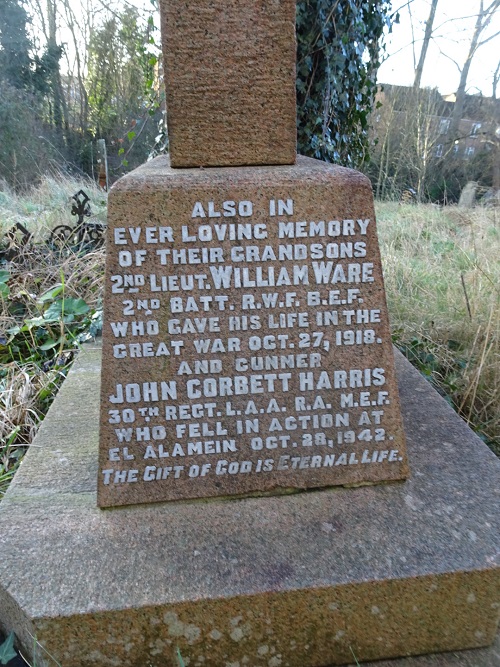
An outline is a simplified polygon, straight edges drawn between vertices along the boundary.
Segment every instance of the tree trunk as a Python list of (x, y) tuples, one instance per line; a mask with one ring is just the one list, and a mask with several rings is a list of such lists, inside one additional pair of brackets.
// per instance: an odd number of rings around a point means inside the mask
[(471, 41), (469, 51), (465, 62), (461, 71), (459, 85), (457, 89), (455, 102), (451, 118), (450, 129), (450, 136), (453, 141), (459, 138), (459, 126), (463, 113), (466, 96), (466, 86), (472, 59), (476, 50), (480, 32), (481, 19), (479, 14), (477, 19), (473, 37)]
[(424, 38), (418, 64), (415, 71), (414, 88), (419, 88), (421, 84), (422, 73), (428, 48), (432, 34), (434, 21), (438, 0), (432, 0), (432, 2), (429, 17), (426, 22)]
[(500, 141), (497, 141), (493, 148), (494, 153), (493, 170), (493, 176), (492, 185), (495, 193), (500, 193)]
[(499, 62), (493, 76), (492, 87), (492, 96), (495, 100), (497, 97), (497, 89), (500, 78), (500, 60)]
[(51, 80), (53, 103), (53, 118), (56, 131), (59, 136), (62, 144), (67, 143), (69, 131), (69, 120), (68, 111), (60, 74), (60, 48), (57, 43), (57, 33), (56, 8), (54, 0), (47, 0), (47, 11), (48, 39), (47, 48), (53, 59), (52, 64)]
[(87, 92), (85, 87), (83, 71), (84, 70), (80, 53), (80, 47), (75, 28), (75, 16), (69, 0), (64, 1), (67, 19), (67, 26), (71, 33), (75, 52), (75, 57), (79, 90), (80, 109), (79, 116), (79, 123), (82, 136), (86, 137), (88, 126), (88, 120), (89, 106)]

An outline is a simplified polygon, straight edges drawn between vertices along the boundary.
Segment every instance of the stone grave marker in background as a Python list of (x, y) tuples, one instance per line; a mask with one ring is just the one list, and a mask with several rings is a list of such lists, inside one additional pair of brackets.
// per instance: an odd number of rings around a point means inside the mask
[(99, 505), (104, 506), (211, 496), (223, 496), (403, 479), (408, 475), (370, 182), (357, 172), (301, 157), (295, 163), (294, 36), (294, 2), (174, 2), (162, 3), (171, 163), (161, 157), (120, 180), (109, 197), (99, 483)]

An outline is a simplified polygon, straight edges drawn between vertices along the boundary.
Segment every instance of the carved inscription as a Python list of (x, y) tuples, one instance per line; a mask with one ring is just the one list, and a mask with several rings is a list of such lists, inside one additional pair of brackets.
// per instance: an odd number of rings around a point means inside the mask
[[(107, 254), (115, 259), (107, 276), (108, 303), (114, 303), (105, 325), (109, 371), (113, 380), (103, 396), (105, 457), (101, 453), (100, 486), (108, 490), (139, 484), (154, 488), (153, 499), (215, 495), (279, 487), (327, 485), (323, 471), (331, 470), (331, 484), (342, 483), (350, 477), (338, 471), (402, 465), (404, 453), (399, 421), (394, 419), (393, 392), (387, 381), (391, 356), (383, 293), (370, 217), (303, 219), (293, 198), (269, 197), (255, 201), (251, 198), (207, 202), (193, 198), (181, 221), (113, 227)], [(378, 477), (360, 472), (353, 475), (353, 481)], [(258, 481), (272, 475), (272, 485)]]

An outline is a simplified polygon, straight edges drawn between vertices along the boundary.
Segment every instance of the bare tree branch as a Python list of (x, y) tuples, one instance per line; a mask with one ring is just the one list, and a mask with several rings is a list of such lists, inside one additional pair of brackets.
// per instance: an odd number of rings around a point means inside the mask
[(437, 42), (436, 41), (436, 45), (441, 55), (451, 61), (457, 68), (460, 74), (461, 70), (461, 66), (456, 61), (443, 51)]
[(478, 43), (476, 50), (499, 35), (500, 35), (500, 30), (498, 31), (484, 40)]
[(407, 3), (408, 12), (410, 20), (410, 24), (412, 39), (411, 46), (412, 44), (412, 55), (413, 59), (414, 71), (416, 68), (416, 61), (415, 44), (416, 44), (414, 28), (413, 17), (411, 9), (410, 2)]
[(484, 0), (480, 0), (479, 9), (467, 56), (461, 69), (460, 80), (456, 95), (456, 101), (454, 106), (451, 120), (450, 131), (451, 138), (457, 136), (460, 120), (463, 114), (466, 96), (466, 88), (468, 76), (472, 60), (478, 49), (484, 44), (491, 40), (488, 36), (481, 44), (480, 37), (489, 26), (493, 16), (500, 5), (500, 0), (493, 0), (485, 9)]

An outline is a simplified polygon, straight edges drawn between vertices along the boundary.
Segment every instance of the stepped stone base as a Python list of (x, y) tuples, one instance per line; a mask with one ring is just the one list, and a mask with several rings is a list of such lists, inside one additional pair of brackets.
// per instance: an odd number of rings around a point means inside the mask
[[(34, 636), (37, 640), (36, 664), (70, 667), (174, 667), (178, 650), (189, 667), (320, 667), (371, 660), (487, 646), (494, 641), (499, 613), (500, 512), (498, 505), (500, 462), (399, 354), (397, 364), (412, 478), (405, 482), (349, 489), (336, 488), (282, 496), (225, 500), (200, 500), (100, 510), (96, 506), (100, 349), (88, 348), (81, 353), (0, 507), (1, 534), (0, 581), (0, 626), (4, 632), (15, 631), (24, 652), (33, 657)], [(416, 666), (493, 667), (500, 664), (498, 643), (487, 649), (404, 659), (377, 665)]]

